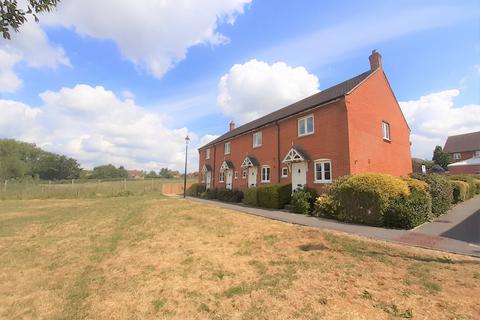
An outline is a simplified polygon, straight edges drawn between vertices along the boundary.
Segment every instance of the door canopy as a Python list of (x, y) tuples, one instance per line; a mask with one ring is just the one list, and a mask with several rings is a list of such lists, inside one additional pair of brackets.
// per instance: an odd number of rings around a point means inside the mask
[(302, 152), (299, 148), (293, 147), (288, 151), (288, 152), (282, 162), (288, 164), (296, 162), (300, 162), (307, 161), (308, 159), (304, 152)]
[(251, 156), (246, 156), (246, 157), (243, 162), (241, 166), (244, 170), (245, 169), (252, 167), (256, 167), (260, 165), (259, 164), (255, 157)]
[(211, 166), (207, 164), (204, 164), (202, 168), (201, 172), (205, 174), (205, 173), (213, 171), (211, 169)]
[(228, 160), (225, 160), (222, 164), (220, 168), (220, 171), (226, 171), (232, 169), (232, 171), (234, 167), (232, 162)]

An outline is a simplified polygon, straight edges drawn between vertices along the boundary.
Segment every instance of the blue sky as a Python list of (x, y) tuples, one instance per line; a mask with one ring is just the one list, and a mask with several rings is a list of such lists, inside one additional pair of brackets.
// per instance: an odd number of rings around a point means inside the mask
[[(198, 2), (185, 0), (180, 6), (130, 8), (143, 2), (119, 1), (108, 17), (102, 16), (102, 2), (107, 9), (112, 0), (98, 1), (98, 16), (104, 19), (104, 24), (87, 7), (96, 1), (64, 1), (57, 11), (11, 41), (0, 40), (0, 108), (6, 116), (0, 123), (0, 135), (34, 142), (50, 150), (76, 157), (88, 168), (106, 162), (147, 169), (157, 169), (163, 166), (181, 167), (182, 135), (190, 133), (194, 147), (226, 131), (231, 118), (240, 124), (255, 115), (261, 115), (368, 70), (368, 56), (372, 49), (378, 49), (383, 57), (383, 67), (412, 128), (413, 156), (429, 157), (435, 144), (443, 144), (446, 135), (480, 129), (480, 3), (476, 1), (347, 1), (337, 2), (305, 1), (239, 0)], [(259, 73), (277, 79), (276, 84), (261, 83)], [(248, 88), (258, 88), (254, 94), (238, 87), (238, 80)], [(128, 16), (124, 23), (114, 17)], [(110, 120), (112, 125), (97, 126)], [(219, 102), (218, 96), (229, 98)]]

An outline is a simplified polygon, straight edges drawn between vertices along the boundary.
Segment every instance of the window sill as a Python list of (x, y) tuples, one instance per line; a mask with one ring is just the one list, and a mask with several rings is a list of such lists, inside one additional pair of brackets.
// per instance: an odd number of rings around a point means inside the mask
[(333, 182), (330, 180), (328, 181), (314, 181), (314, 184), (330, 184)]
[(270, 183), (270, 181), (261, 181), (261, 183)]
[(253, 149), (259, 148), (263, 146), (261, 145), (256, 145), (258, 146), (253, 146)]
[(298, 138), (300, 138), (312, 135), (316, 132), (310, 132), (312, 133), (298, 134)]

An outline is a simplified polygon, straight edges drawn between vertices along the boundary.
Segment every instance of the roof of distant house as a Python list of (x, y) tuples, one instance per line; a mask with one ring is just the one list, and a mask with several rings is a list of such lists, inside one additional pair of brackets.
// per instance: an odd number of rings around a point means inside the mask
[(345, 81), (317, 93), (311, 96), (287, 106), (273, 112), (243, 125), (226, 133), (214, 140), (201, 147), (201, 149), (249, 131), (288, 117), (334, 100), (343, 96), (351, 91), (371, 74), (375, 72), (370, 70)]
[(445, 152), (450, 153), (468, 151), (480, 150), (480, 131), (475, 132), (457, 135), (449, 136), (445, 144), (444, 149)]

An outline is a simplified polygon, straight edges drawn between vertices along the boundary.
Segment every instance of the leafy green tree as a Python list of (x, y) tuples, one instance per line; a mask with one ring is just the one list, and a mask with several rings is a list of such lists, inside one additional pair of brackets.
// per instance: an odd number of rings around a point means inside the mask
[(440, 166), (445, 170), (447, 170), (447, 167), (450, 162), (448, 153), (444, 152), (442, 147), (440, 146), (436, 146), (433, 152), (433, 156), (432, 159), (434, 162), (436, 164)]
[(167, 168), (161, 168), (160, 172), (159, 173), (159, 177), (162, 178), (170, 179), (174, 177), (173, 171)]
[(2, 34), (4, 39), (11, 39), (11, 30), (18, 32), (21, 25), (22, 25), (28, 20), (26, 15), (31, 15), (37, 23), (39, 21), (37, 14), (44, 12), (50, 12), (57, 6), (60, 0), (30, 0), (26, 1), (26, 8), (19, 7), (17, 0), (0, 0), (0, 31)]
[(100, 179), (104, 179), (123, 178), (127, 178), (128, 174), (127, 169), (126, 171), (122, 165), (118, 168), (111, 164), (106, 165), (98, 166), (94, 168), (92, 173), (89, 178)]

